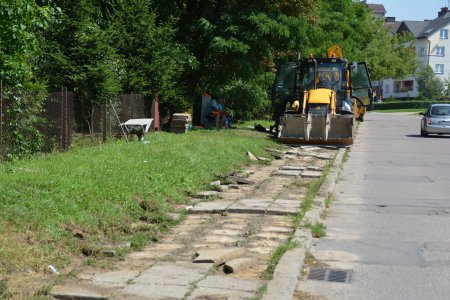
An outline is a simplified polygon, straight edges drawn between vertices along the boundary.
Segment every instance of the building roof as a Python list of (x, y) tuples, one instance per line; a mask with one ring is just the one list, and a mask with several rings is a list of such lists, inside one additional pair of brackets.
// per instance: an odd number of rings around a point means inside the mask
[(416, 38), (420, 38), (423, 33), (428, 26), (431, 21), (403, 21), (399, 27), (397, 31), (399, 33), (407, 31), (411, 32), (414, 36)]
[(366, 4), (374, 13), (381, 14), (385, 14), (386, 12), (386, 10), (383, 4)]
[(438, 30), (450, 23), (450, 12), (446, 12), (448, 13), (443, 14), (439, 17), (429, 22), (420, 35), (416, 36), (419, 38), (426, 38), (433, 34)]
[(450, 13), (447, 7), (443, 7), (439, 13), (437, 18), (432, 20), (418, 21), (403, 21), (398, 28), (397, 33), (407, 32), (411, 32), (417, 39), (429, 37), (437, 31), (449, 24), (450, 24)]
[(400, 26), (402, 23), (401, 21), (397, 21), (391, 22), (386, 21), (384, 24), (385, 27), (388, 28), (389, 32), (393, 34), (398, 32), (398, 30)]

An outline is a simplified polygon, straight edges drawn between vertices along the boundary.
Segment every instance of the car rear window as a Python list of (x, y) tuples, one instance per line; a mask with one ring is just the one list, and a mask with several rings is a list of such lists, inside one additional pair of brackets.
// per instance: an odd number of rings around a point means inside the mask
[(433, 106), (431, 110), (431, 115), (449, 116), (450, 116), (450, 107), (448, 106)]

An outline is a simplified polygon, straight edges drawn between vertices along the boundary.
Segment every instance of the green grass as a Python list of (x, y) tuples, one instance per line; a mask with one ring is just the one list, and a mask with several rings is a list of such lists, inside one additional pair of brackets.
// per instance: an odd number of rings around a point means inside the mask
[(262, 120), (243, 121), (240, 121), (236, 124), (231, 125), (237, 127), (235, 128), (244, 129), (250, 129), (254, 128), (255, 125), (259, 124), (266, 128), (267, 130), (272, 125), (274, 125), (274, 121), (265, 119), (260, 119)]
[(273, 278), (273, 274), (278, 263), (284, 254), (286, 252), (295, 248), (299, 246), (298, 244), (290, 239), (285, 242), (279, 246), (277, 248), (274, 253), (273, 253), (268, 265), (267, 269), (262, 273), (261, 277), (265, 280), (270, 280)]
[[(134, 142), (129, 144), (117, 142), (89, 148), (79, 149), (57, 155), (45, 155), (26, 160), (0, 164), (0, 240), (0, 274), (20, 273), (29, 270), (41, 272), (51, 263), (64, 272), (66, 266), (71, 265), (71, 256), (81, 256), (81, 250), (88, 245), (122, 245), (126, 242), (131, 242), (133, 248), (140, 249), (147, 241), (174, 224), (169, 212), (184, 209), (179, 205), (188, 203), (189, 196), (208, 186), (216, 174), (234, 170), (249, 162), (246, 151), (263, 156), (265, 147), (274, 147), (275, 143), (265, 134), (242, 130), (197, 130), (184, 135), (161, 133), (152, 134), (147, 137), (148, 143)], [(73, 234), (82, 232), (83, 239), (76, 238)]]
[(322, 223), (315, 223), (315, 224), (311, 226), (311, 233), (313, 237), (318, 238), (324, 237), (326, 234), (326, 228), (324, 224)]

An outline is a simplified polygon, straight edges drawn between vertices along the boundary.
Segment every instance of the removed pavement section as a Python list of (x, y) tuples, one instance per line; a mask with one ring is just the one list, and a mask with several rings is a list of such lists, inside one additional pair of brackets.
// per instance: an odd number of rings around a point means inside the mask
[[(185, 220), (159, 242), (148, 246), (142, 251), (130, 254), (111, 271), (95, 269), (87, 269), (64, 285), (55, 287), (52, 291), (53, 298), (62, 299), (234, 299), (259, 298), (267, 285), (267, 291), (263, 299), (291, 299), (301, 270), (305, 248), (310, 247), (311, 235), (309, 229), (299, 229), (293, 228), (292, 216), (299, 212), (309, 186), (315, 179), (301, 176), (277, 176), (273, 173), (287, 166), (304, 170), (313, 168), (317, 172), (326, 168), (327, 162), (336, 154), (336, 149), (303, 147), (289, 149), (289, 154), (284, 154), (283, 159), (275, 160), (269, 165), (252, 166), (253, 170), (235, 177), (235, 182), (240, 182), (239, 189), (228, 189), (213, 196), (219, 195), (221, 199), (198, 202), (200, 199), (193, 199), (194, 206)], [(271, 281), (261, 280), (261, 275), (267, 268), (272, 255), (278, 247), (292, 238), (301, 246), (286, 252), (279, 262)], [(341, 149), (327, 180), (318, 193), (320, 201), (313, 206), (313, 211), (320, 211), (324, 206), (324, 200), (329, 190), (333, 185), (344, 149)], [(248, 176), (244, 182), (239, 179)], [(320, 155), (328, 159), (317, 158)]]

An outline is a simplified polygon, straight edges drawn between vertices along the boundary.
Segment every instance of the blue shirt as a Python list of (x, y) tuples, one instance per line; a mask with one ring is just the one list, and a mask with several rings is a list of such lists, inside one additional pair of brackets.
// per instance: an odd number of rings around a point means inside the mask
[(208, 105), (206, 111), (206, 115), (211, 114), (213, 111), (213, 107), (220, 111), (223, 110), (223, 106), (222, 103), (219, 103), (215, 100), (217, 99), (212, 99), (210, 103)]

